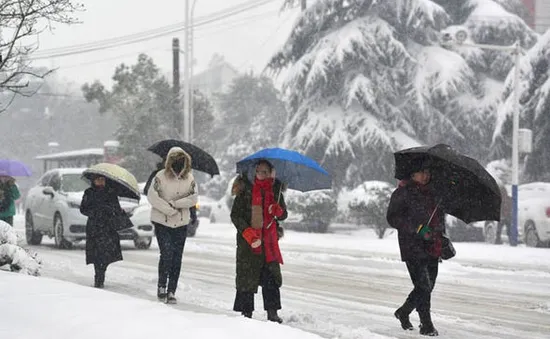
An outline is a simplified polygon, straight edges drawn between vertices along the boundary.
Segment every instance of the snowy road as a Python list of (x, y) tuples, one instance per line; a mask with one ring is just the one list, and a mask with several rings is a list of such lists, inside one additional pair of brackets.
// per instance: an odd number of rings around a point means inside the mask
[[(316, 333), (328, 338), (410, 338), (419, 336), (417, 331), (407, 333), (401, 330), (392, 314), (406, 296), (411, 287), (404, 264), (398, 260), (396, 238), (377, 240), (367, 232), (352, 234), (307, 234), (288, 232), (282, 247), (285, 259), (282, 315), (286, 324)], [(432, 301), (434, 323), (444, 338), (550, 338), (550, 249), (513, 248), (480, 244), (457, 244), (458, 258), (440, 265), (440, 273)], [(184, 256), (178, 308), (197, 311), (230, 314), (234, 295), (234, 235), (232, 226), (204, 223), (199, 229), (197, 237), (188, 239)], [(154, 300), (158, 254), (156, 247), (143, 251), (133, 249), (132, 243), (124, 243), (124, 261), (109, 268), (106, 281), (107, 289), (142, 298)], [(48, 239), (43, 246), (32, 246), (41, 256), (44, 261), (43, 275), (90, 286), (92, 282), (93, 269), (84, 265), (83, 244), (72, 250), (57, 250)], [(256, 310), (262, 310), (261, 295), (256, 297)], [(261, 320), (265, 319), (264, 311), (257, 311), (254, 317)], [(413, 325), (418, 323), (418, 315), (412, 314)], [(515, 255), (508, 256), (510, 251), (516, 251)]]

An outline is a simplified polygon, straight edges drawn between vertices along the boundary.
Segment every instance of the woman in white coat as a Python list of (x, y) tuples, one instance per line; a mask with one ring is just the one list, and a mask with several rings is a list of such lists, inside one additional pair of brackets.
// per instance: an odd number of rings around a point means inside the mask
[(175, 294), (180, 273), (183, 251), (187, 234), (187, 226), (190, 221), (189, 208), (197, 204), (198, 192), (191, 168), (191, 157), (182, 149), (174, 146), (168, 153), (164, 168), (157, 173), (153, 180), (153, 189), (149, 189), (147, 195), (149, 201), (152, 206), (151, 217), (160, 251), (160, 257), (158, 269), (158, 286), (157, 295), (159, 299), (168, 303), (176, 303)]

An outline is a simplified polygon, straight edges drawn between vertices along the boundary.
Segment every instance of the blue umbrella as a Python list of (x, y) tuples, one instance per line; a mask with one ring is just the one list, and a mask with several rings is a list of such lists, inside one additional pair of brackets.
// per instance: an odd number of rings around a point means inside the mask
[(255, 176), (255, 168), (259, 160), (265, 159), (271, 163), (275, 169), (277, 179), (288, 185), (288, 188), (304, 192), (323, 189), (330, 189), (332, 181), (329, 173), (313, 160), (295, 151), (278, 148), (268, 148), (257, 152), (237, 162), (237, 173), (246, 173), (252, 182)]
[(0, 159), (0, 175), (7, 176), (16, 177), (27, 176), (31, 176), (31, 170), (24, 164), (16, 160)]

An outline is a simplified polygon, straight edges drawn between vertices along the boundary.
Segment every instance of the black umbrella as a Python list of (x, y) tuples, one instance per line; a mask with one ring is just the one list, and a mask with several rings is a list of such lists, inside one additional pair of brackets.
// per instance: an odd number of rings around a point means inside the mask
[(192, 169), (199, 171), (204, 172), (213, 176), (220, 173), (217, 163), (212, 156), (200, 148), (190, 143), (174, 139), (168, 139), (157, 142), (147, 149), (160, 156), (165, 159), (169, 151), (173, 147), (180, 147), (192, 157)]
[(396, 165), (395, 178), (400, 179), (408, 179), (411, 174), (422, 166), (427, 166), (432, 174), (431, 184), (435, 195), (441, 201), (441, 205), (445, 213), (455, 216), (467, 223), (485, 220), (500, 220), (500, 213), (501, 197), (498, 185), (493, 177), (475, 160), (457, 152), (449, 146), (444, 144), (439, 144), (432, 147), (418, 147), (402, 150), (394, 153)]

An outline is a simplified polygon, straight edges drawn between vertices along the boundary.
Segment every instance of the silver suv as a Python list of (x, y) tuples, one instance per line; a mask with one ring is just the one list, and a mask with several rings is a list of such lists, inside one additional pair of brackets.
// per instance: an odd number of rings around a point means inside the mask
[[(88, 183), (81, 179), (82, 174), (85, 168), (62, 168), (51, 170), (45, 173), (29, 191), (25, 200), (25, 225), (27, 244), (36, 245), (40, 244), (44, 235), (54, 238), (56, 247), (61, 248), (70, 248), (73, 242), (77, 242), (85, 239), (87, 217), (80, 213), (80, 204), (85, 189), (89, 187)], [(134, 227), (119, 232), (121, 240), (133, 240), (136, 247), (142, 249), (146, 249), (150, 247), (154, 235), (153, 228), (150, 222), (150, 206), (145, 198), (139, 203), (120, 199), (120, 205), (130, 216)]]

